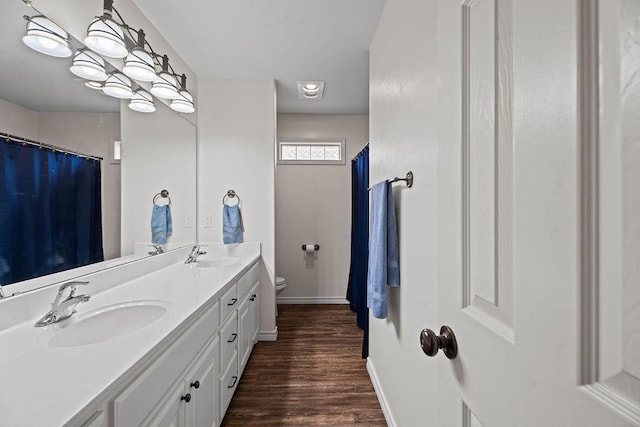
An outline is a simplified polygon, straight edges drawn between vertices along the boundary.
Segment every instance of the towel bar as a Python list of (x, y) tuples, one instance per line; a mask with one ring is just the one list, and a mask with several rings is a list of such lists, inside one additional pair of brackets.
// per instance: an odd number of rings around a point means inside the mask
[(171, 205), (171, 200), (169, 196), (169, 192), (165, 189), (163, 189), (153, 197), (153, 204), (156, 204), (156, 201), (158, 197), (167, 198), (168, 200), (168, 205)]

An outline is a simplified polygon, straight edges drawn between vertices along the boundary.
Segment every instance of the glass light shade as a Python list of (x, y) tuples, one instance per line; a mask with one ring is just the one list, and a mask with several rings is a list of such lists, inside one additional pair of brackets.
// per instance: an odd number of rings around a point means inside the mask
[(319, 86), (317, 84), (313, 84), (309, 83), (303, 86), (303, 90), (306, 92), (310, 92), (313, 93), (318, 91), (319, 90)]
[(177, 82), (174, 76), (164, 71), (159, 74), (153, 82), (151, 90), (151, 93), (159, 98), (166, 99), (175, 99), (179, 97), (177, 86)]
[(193, 113), (195, 110), (192, 95), (188, 91), (184, 89), (179, 89), (179, 97), (171, 101), (170, 107), (175, 111), (183, 113)]
[(130, 102), (128, 106), (132, 110), (139, 112), (146, 113), (151, 113), (156, 111), (151, 95), (145, 91), (142, 90), (138, 90), (134, 92)]
[(124, 74), (137, 81), (150, 82), (154, 81), (158, 77), (155, 72), (153, 59), (149, 53), (140, 48), (135, 48), (126, 56), (125, 63), (123, 70)]
[(39, 15), (28, 19), (26, 30), (26, 34), (23, 38), (23, 42), (31, 48), (41, 53), (56, 57), (67, 57), (71, 56), (72, 52), (68, 44), (68, 36), (67, 32), (44, 16)]
[(131, 80), (127, 77), (121, 73), (116, 72), (110, 75), (105, 82), (102, 91), (106, 94), (116, 98), (125, 99), (130, 99), (133, 94), (131, 84)]
[(83, 84), (85, 84), (85, 86), (91, 89), (97, 90), (101, 90), (103, 87), (104, 86), (102, 82), (92, 81), (87, 81)]
[(124, 58), (128, 53), (124, 38), (124, 33), (117, 23), (107, 16), (103, 16), (95, 19), (91, 22), (87, 30), (87, 36), (84, 41), (86, 46), (98, 53), (105, 56), (115, 58)]
[(70, 71), (77, 76), (92, 81), (103, 81), (107, 79), (104, 60), (94, 52), (86, 50), (82, 50), (77, 52), (74, 56), (72, 66), (70, 67)]

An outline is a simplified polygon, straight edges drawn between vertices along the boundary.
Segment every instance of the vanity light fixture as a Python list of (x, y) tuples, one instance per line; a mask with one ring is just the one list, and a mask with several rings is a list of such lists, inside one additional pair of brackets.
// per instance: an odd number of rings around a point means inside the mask
[(139, 112), (146, 113), (151, 113), (157, 111), (154, 105), (152, 96), (147, 92), (143, 90), (139, 89), (134, 92), (128, 107), (132, 110)]
[(116, 98), (125, 99), (130, 99), (133, 94), (131, 83), (131, 81), (128, 77), (121, 73), (117, 72), (112, 72), (109, 76), (105, 82), (102, 91), (106, 94)]
[(99, 55), (87, 49), (81, 49), (76, 52), (73, 59), (72, 65), (69, 70), (75, 75), (82, 78), (93, 81), (103, 81), (107, 79), (107, 74), (105, 70), (105, 62)]
[(143, 30), (138, 30), (138, 41), (137, 46), (130, 51), (125, 60), (123, 71), (124, 74), (135, 80), (146, 82), (153, 82), (157, 77), (155, 70), (153, 57), (144, 49), (145, 43), (145, 34)]
[(98, 53), (105, 56), (115, 58), (123, 58), (127, 56), (128, 52), (123, 31), (119, 24), (112, 18), (113, 6), (113, 0), (104, 0), (104, 6), (103, 15), (95, 18), (88, 27), (85, 43), (89, 48)]
[(176, 77), (168, 71), (168, 59), (167, 55), (163, 55), (162, 70), (153, 82), (151, 89), (151, 93), (156, 96), (163, 99), (175, 99), (179, 97)]
[(324, 81), (297, 81), (298, 89), (298, 94), (300, 99), (320, 99), (323, 97), (324, 87)]
[(183, 113), (192, 113), (195, 111), (193, 99), (192, 95), (186, 90), (186, 75), (183, 74), (181, 77), (181, 87), (178, 92), (179, 97), (171, 101), (170, 107), (175, 111)]
[(26, 30), (26, 34), (22, 39), (25, 44), (31, 48), (41, 53), (56, 57), (69, 57), (72, 53), (68, 43), (69, 38), (68, 33), (43, 15), (39, 15), (32, 17), (24, 15), (24, 19), (27, 21)]
[(87, 81), (83, 84), (85, 84), (85, 86), (91, 89), (97, 90), (101, 90), (104, 86), (105, 85), (101, 82), (95, 81)]

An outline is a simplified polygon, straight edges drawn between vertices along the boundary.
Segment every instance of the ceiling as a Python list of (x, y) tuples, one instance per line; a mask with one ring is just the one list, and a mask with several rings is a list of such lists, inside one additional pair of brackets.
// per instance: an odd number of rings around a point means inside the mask
[[(82, 80), (70, 73), (71, 58), (56, 58), (39, 53), (29, 48), (21, 40), (25, 34), (26, 22), (22, 15), (32, 16), (37, 14), (34, 10), (25, 6), (21, 0), (2, 1), (0, 9), (0, 98), (38, 112), (120, 112), (120, 101), (85, 87)], [(79, 46), (79, 42), (72, 40), (71, 45)]]
[[(133, 0), (153, 24), (164, 36), (199, 78), (248, 79), (272, 78), (276, 80), (278, 113), (343, 114), (368, 114), (369, 47), (384, 5), (384, 0), (197, 0), (179, 2), (174, 0)], [(297, 80), (320, 80), (325, 82), (324, 98), (319, 100), (298, 99)]]

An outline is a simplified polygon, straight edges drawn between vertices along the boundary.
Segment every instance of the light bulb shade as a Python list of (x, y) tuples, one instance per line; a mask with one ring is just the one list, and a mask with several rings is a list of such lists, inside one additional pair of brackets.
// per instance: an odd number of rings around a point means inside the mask
[(176, 78), (172, 75), (164, 71), (159, 73), (152, 85), (151, 92), (153, 95), (163, 99), (175, 99), (179, 97)]
[(158, 77), (155, 72), (154, 63), (153, 59), (149, 53), (143, 49), (136, 47), (126, 56), (124, 67), (122, 71), (131, 78), (138, 81), (148, 82), (152, 82)]
[(72, 52), (68, 44), (68, 36), (67, 32), (47, 18), (41, 15), (29, 18), (25, 16), (27, 20), (26, 34), (23, 38), (23, 42), (31, 48), (41, 53), (56, 57), (67, 57), (71, 56)]
[(182, 113), (193, 113), (195, 110), (192, 95), (188, 91), (184, 89), (180, 89), (178, 98), (172, 100), (170, 107), (175, 111)]
[(107, 79), (104, 60), (100, 56), (93, 52), (88, 50), (80, 50), (74, 56), (72, 65), (69, 70), (75, 75), (82, 78), (93, 81), (103, 81)]
[(105, 82), (102, 91), (106, 94), (116, 98), (125, 99), (130, 99), (133, 94), (131, 84), (131, 80), (126, 76), (121, 73), (115, 72), (110, 75)]
[(128, 55), (123, 31), (120, 27), (114, 20), (104, 15), (93, 20), (90, 24), (87, 30), (87, 36), (84, 41), (86, 46), (98, 53), (105, 56), (115, 58), (123, 58)]
[(141, 90), (138, 90), (134, 92), (130, 102), (128, 106), (132, 110), (139, 112), (146, 113), (151, 113), (156, 111), (151, 95), (145, 91)]

